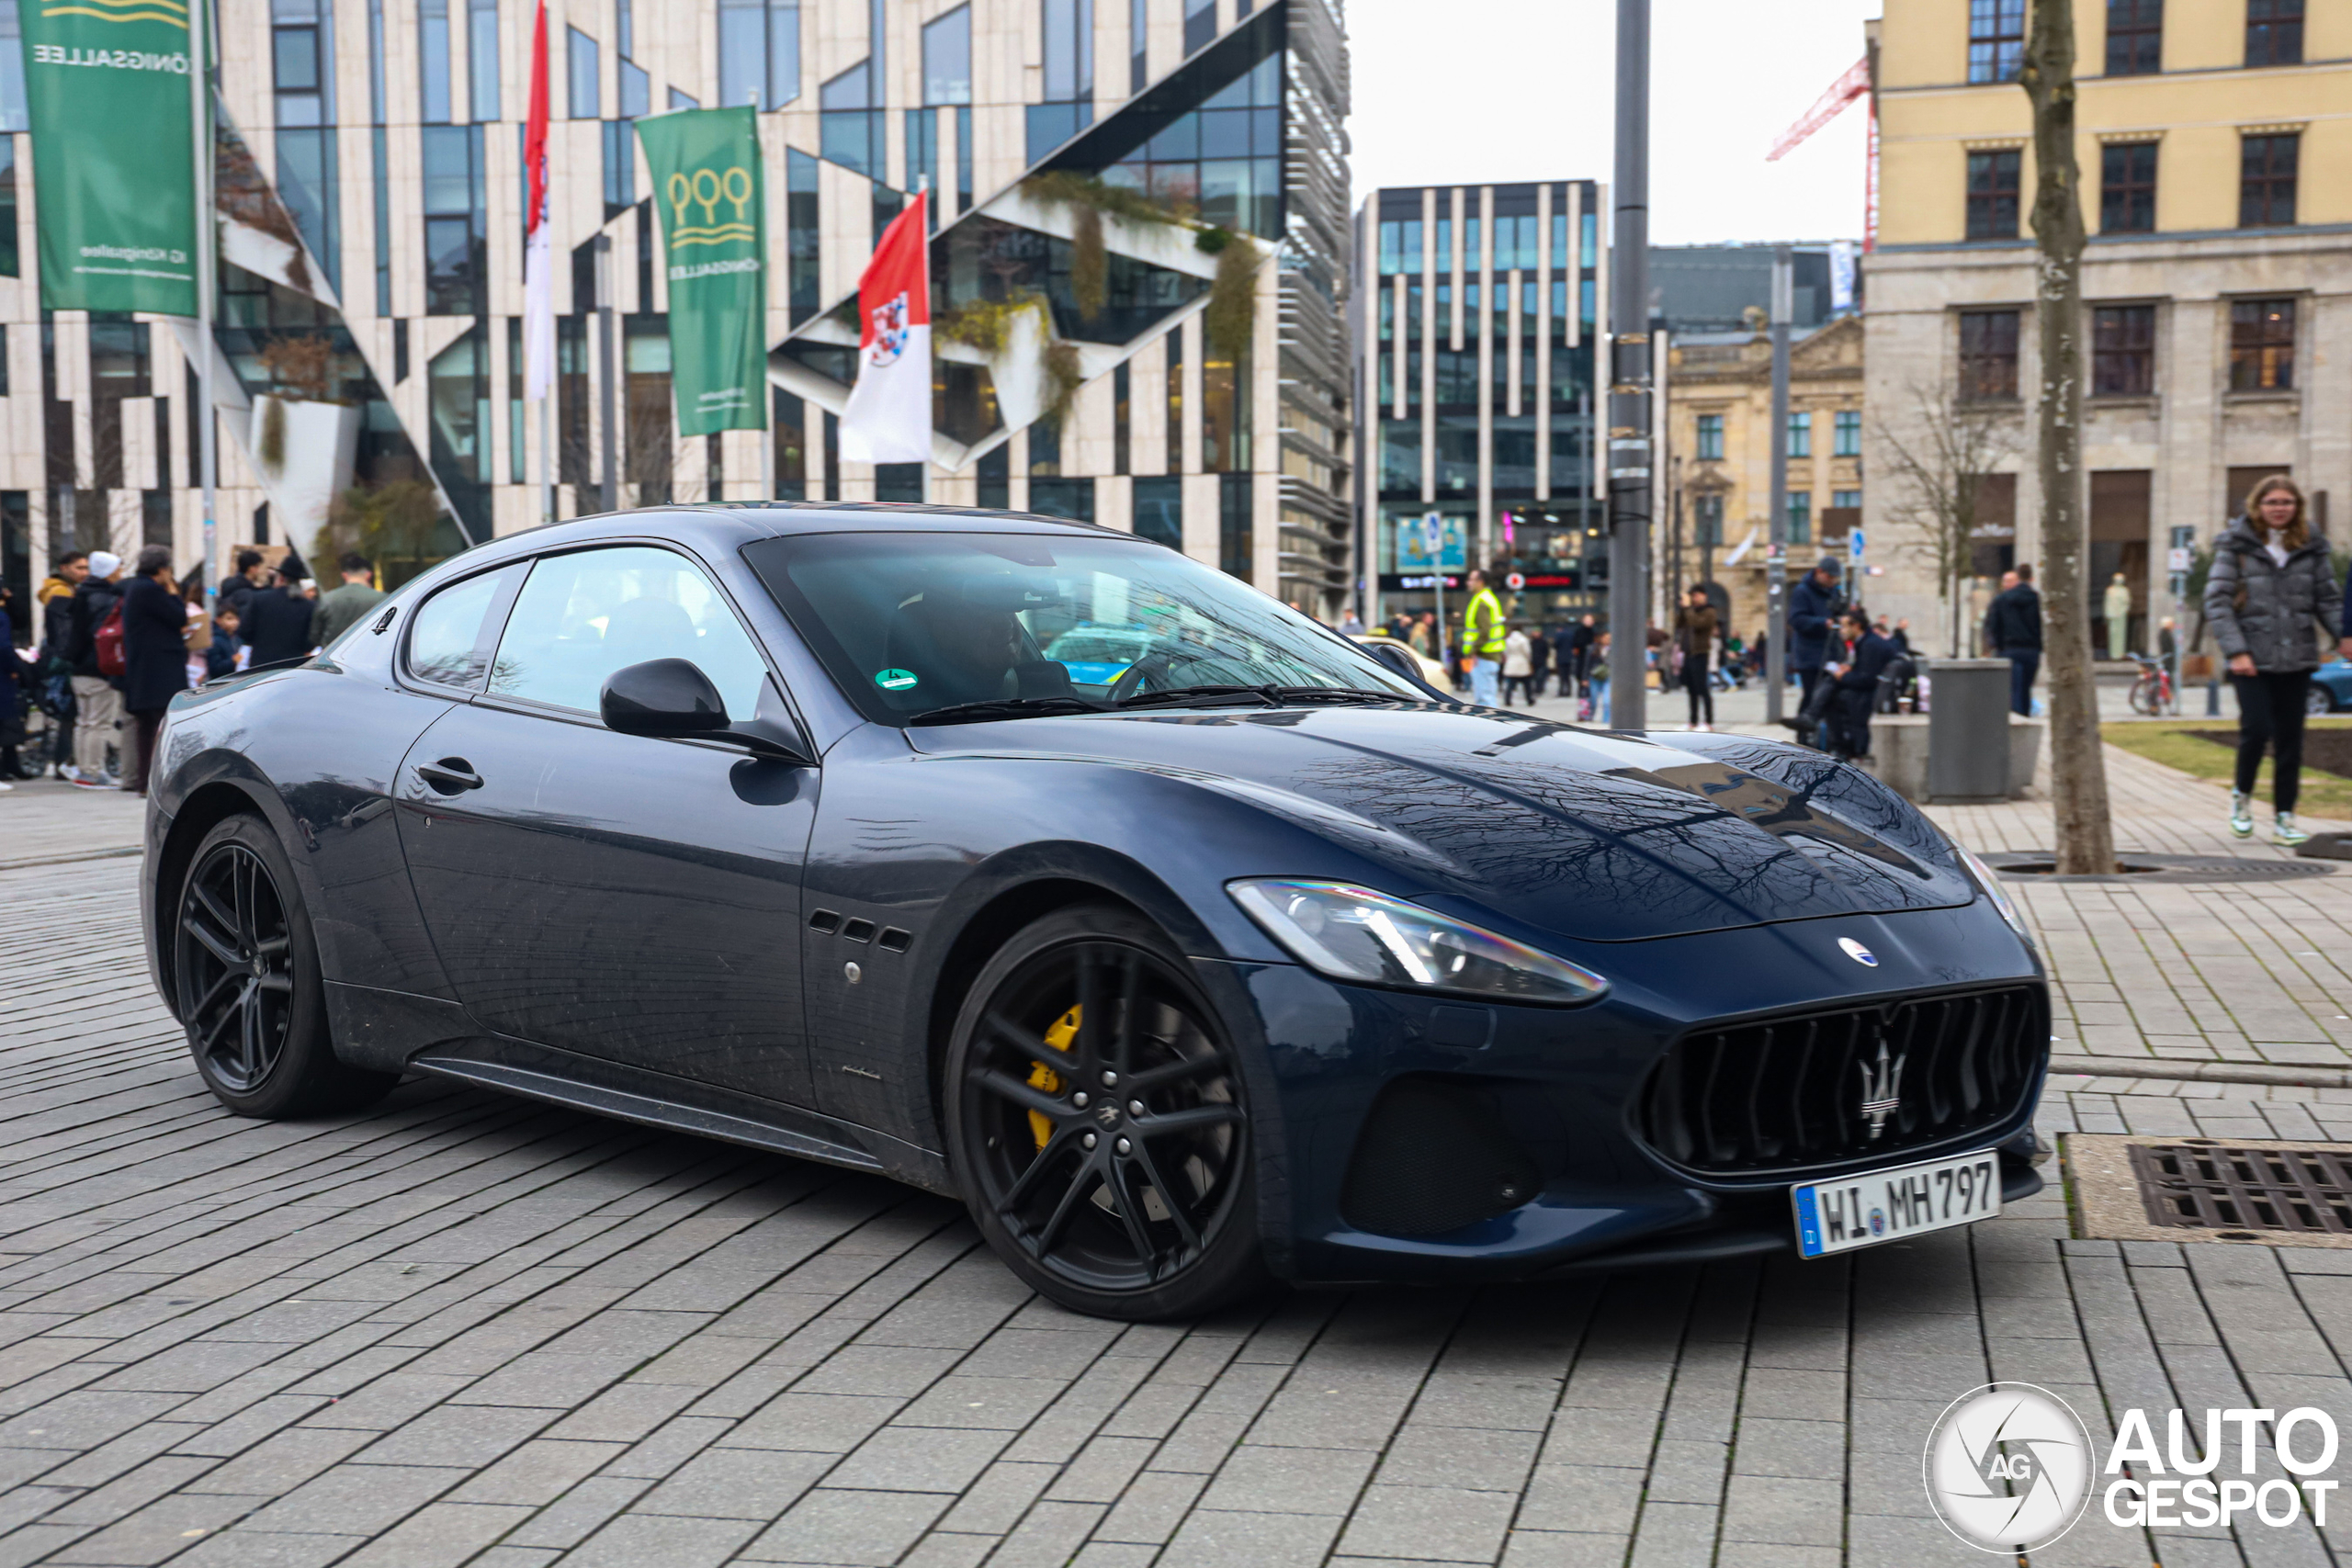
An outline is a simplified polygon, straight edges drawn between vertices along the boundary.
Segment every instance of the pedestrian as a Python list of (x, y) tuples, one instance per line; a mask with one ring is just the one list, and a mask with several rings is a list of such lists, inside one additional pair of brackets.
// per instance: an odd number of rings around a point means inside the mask
[(33, 672), (17, 653), (15, 642), (14, 590), (0, 582), (0, 793), (12, 789), (14, 781), (21, 777), (19, 750), (24, 739), (25, 716), (29, 706), (25, 689)]
[(207, 681), (240, 671), (245, 667), (247, 649), (239, 634), (241, 617), (233, 607), (223, 606), (213, 616), (214, 631), (210, 646), (204, 652)]
[(1482, 570), (1473, 569), (1466, 577), (1470, 597), (1464, 615), (1461, 650), (1468, 664), (1473, 703), (1487, 706), (1499, 705), (1499, 674), (1506, 639), (1505, 619), (1498, 597), (1493, 592)]
[(2310, 529), (2303, 493), (2291, 479), (2280, 473), (2261, 479), (2248, 495), (2245, 513), (2232, 520), (2215, 547), (2202, 605), (2232, 678), (2239, 706), (2239, 738), (2229, 827), (2240, 840), (2253, 835), (2252, 796), (2266, 746), (2273, 752), (2274, 843), (2290, 847), (2311, 837), (2295, 824), (2309, 677), (2321, 660), (2312, 629), (2314, 619), (2325, 626), (2332, 643), (2343, 638), (2345, 627), (2328, 543)]
[(2176, 623), (2172, 616), (2165, 616), (2160, 621), (2156, 642), (2156, 656), (2159, 660), (2169, 666), (2175, 655), (2177, 645)]
[(2132, 605), (2132, 594), (2125, 573), (2116, 572), (2103, 596), (2102, 607), (2106, 623), (2108, 659), (2119, 661), (2127, 657), (2129, 620)]
[(117, 581), (123, 566), (119, 557), (103, 549), (89, 556), (87, 574), (74, 590), (66, 654), (75, 710), (73, 764), (64, 772), (68, 782), (85, 788), (119, 788), (121, 779), (107, 767), (109, 748), (117, 745), (122, 710), (119, 680), (100, 669), (97, 635), (119, 606), (122, 590)]
[(248, 601), (254, 593), (266, 589), (269, 573), (260, 550), (248, 547), (239, 550), (234, 558), (234, 571), (222, 585), (218, 598), (220, 605), (235, 609), (243, 617)]
[(1434, 615), (1430, 612), (1426, 612), (1411, 621), (1407, 639), (1415, 651), (1426, 657), (1437, 658), (1433, 646), (1433, 631)]
[(1353, 604), (1350, 604), (1343, 611), (1338, 629), (1342, 635), (1353, 637), (1365, 636), (1365, 626)]
[(1532, 695), (1530, 703), (1544, 694), (1551, 662), (1552, 640), (1545, 629), (1539, 626), (1529, 630)]
[(1877, 632), (1859, 607), (1844, 611), (1836, 658), (1824, 666), (1838, 688), (1825, 719), (1826, 750), (1849, 762), (1871, 756), (1870, 723), (1879, 701), (1881, 680), (1898, 657), (1890, 640)]
[[(310, 636), (312, 647), (322, 649), (332, 644), (349, 627), (368, 615), (387, 596), (375, 587), (372, 562), (357, 551), (347, 551), (340, 558), (338, 564), (343, 585), (322, 595), (316, 603)], [(1307, 613), (1294, 601), (1292, 607), (1303, 615)]]
[(1584, 683), (1585, 697), (1580, 701), (1579, 716), (1585, 720), (1598, 720), (1606, 726), (1610, 719), (1609, 704), (1610, 675), (1608, 659), (1611, 638), (1608, 631), (1599, 631), (1589, 651), (1588, 675)]
[(244, 637), (252, 652), (252, 667), (305, 658), (316, 645), (311, 637), (315, 607), (302, 595), (299, 579), (289, 578), (281, 565), (273, 584), (248, 596), (243, 612)]
[(1529, 707), (1534, 705), (1535, 696), (1532, 684), (1533, 669), (1531, 639), (1523, 627), (1513, 625), (1506, 637), (1502, 666), (1501, 705), (1511, 705), (1511, 697), (1514, 687), (1526, 698)]
[(1589, 690), (1594, 649), (1599, 634), (1594, 615), (1584, 615), (1569, 634), (1568, 653), (1568, 678), (1573, 680), (1577, 694), (1583, 696)]
[(137, 795), (146, 794), (154, 744), (172, 697), (187, 687), (187, 648), (188, 626), (185, 604), (173, 582), (169, 547), (151, 545), (141, 550), (121, 600), (125, 670), (122, 702), (132, 721), (132, 743), (125, 749), (125, 789)]
[(1786, 615), (1789, 639), (1788, 668), (1798, 676), (1801, 687), (1800, 712), (1807, 705), (1821, 677), (1826, 645), (1845, 604), (1838, 585), (1842, 569), (1835, 558), (1826, 557), (1791, 591)]
[(2031, 690), (2043, 652), (2041, 599), (2033, 584), (2033, 569), (2030, 563), (2019, 563), (2004, 577), (2005, 588), (1989, 605), (1985, 622), (1985, 640), (1995, 656), (2007, 659), (2011, 666), (2011, 712), (2023, 716), (2031, 716)]
[(1712, 679), (1722, 637), (1720, 619), (1703, 587), (1693, 585), (1688, 592), (1686, 604), (1676, 612), (1674, 643), (1680, 660), (1679, 681), (1687, 694), (1689, 712), (1688, 728), (1696, 731), (1712, 731), (1714, 714)]

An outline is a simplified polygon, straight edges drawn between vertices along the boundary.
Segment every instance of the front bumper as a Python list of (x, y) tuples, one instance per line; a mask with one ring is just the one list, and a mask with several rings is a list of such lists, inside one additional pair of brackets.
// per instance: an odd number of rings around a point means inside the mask
[[(1700, 1175), (1670, 1166), (1635, 1133), (1634, 1106), (1653, 1068), (1674, 1040), (1693, 1030), (1748, 1015), (1830, 1009), (1968, 987), (2044, 984), (2041, 964), (1984, 899), (1968, 908), (1806, 921), (1563, 953), (1611, 978), (1612, 992), (1596, 1005), (1572, 1010), (1502, 1005), (1336, 984), (1293, 964), (1203, 964), (1212, 988), (1235, 1000), (1259, 1046), (1250, 1077), (1259, 1150), (1260, 1215), (1272, 1268), (1290, 1280), (1322, 1282), (1526, 1277), (1766, 1253), (1793, 1247), (1791, 1183), (1858, 1169), (1905, 1164), (1968, 1146), (2001, 1149), (2005, 1202), (2041, 1190), (2031, 1121), (2041, 1073), (2009, 1114), (1952, 1144), (1905, 1145), (1862, 1159), (1764, 1177)], [(1350, 1222), (1349, 1179), (1383, 1089), (1403, 1078), (1481, 1089), (1526, 1154), (1527, 1195), (1506, 1211), (1439, 1234), (1385, 1234)], [(1880, 959), (1863, 969), (1838, 948), (1839, 937), (1857, 940)]]

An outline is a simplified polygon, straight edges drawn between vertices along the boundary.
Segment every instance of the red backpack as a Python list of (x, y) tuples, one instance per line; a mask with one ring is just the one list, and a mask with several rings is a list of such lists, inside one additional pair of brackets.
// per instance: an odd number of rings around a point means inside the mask
[(95, 660), (100, 674), (110, 677), (120, 676), (126, 672), (127, 665), (124, 652), (121, 603), (119, 599), (95, 634)]

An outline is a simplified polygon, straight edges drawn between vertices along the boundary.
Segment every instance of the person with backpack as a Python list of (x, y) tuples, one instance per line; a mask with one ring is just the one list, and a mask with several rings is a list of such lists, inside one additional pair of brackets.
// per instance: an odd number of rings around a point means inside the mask
[(107, 770), (107, 750), (115, 745), (122, 714), (119, 604), (121, 559), (103, 549), (90, 555), (88, 574), (74, 590), (66, 656), (71, 671), (75, 709), (73, 763), (62, 772), (68, 782), (85, 788), (119, 788), (119, 778)]
[(2292, 848), (2311, 837), (2295, 821), (2310, 676), (2321, 661), (2312, 625), (2323, 625), (2332, 644), (2343, 636), (2338, 591), (2327, 540), (2311, 529), (2303, 492), (2290, 477), (2278, 473), (2259, 480), (2247, 499), (2245, 513), (2232, 520), (2215, 547), (2202, 604), (2238, 697), (2239, 736), (2228, 828), (2237, 839), (2253, 834), (2252, 798), (2264, 750), (2273, 751), (2274, 844)]

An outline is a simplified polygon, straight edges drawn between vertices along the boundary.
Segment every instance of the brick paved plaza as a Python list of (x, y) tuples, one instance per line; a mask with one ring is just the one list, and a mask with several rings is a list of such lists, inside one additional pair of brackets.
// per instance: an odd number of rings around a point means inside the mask
[[(1718, 1266), (1546, 1286), (1301, 1293), (1184, 1326), (1125, 1327), (1067, 1315), (1019, 1290), (952, 1203), (873, 1179), (424, 1081), (358, 1117), (271, 1125), (227, 1116), (202, 1089), (147, 981), (133, 919), (137, 802), (35, 784), (0, 801), (0, 1564), (376, 1565), (1080, 1564), (1087, 1568), (1359, 1562), (1775, 1565), (1983, 1563), (1931, 1517), (1920, 1483), (1922, 1440), (1946, 1404), (1988, 1378), (2033, 1381), (2064, 1396), (2103, 1444), (2117, 1412), (2316, 1405), (2352, 1424), (2352, 1250), (2070, 1239), (2059, 1185), (1992, 1224), (1825, 1263)], [(2048, 1130), (2352, 1141), (2351, 874), (2265, 883), (2039, 885), (2021, 893), (2057, 972), (2059, 1053), (2110, 1065), (2053, 1080)], [(2323, 1564), (2352, 1552), (2342, 1525), (2142, 1530), (2107, 1524), (2098, 1505), (2039, 1564)], [(2139, 851), (2273, 856), (2221, 833), (2221, 794), (2110, 749), (2120, 840)], [(1939, 812), (1977, 850), (2045, 846), (2044, 805)]]

